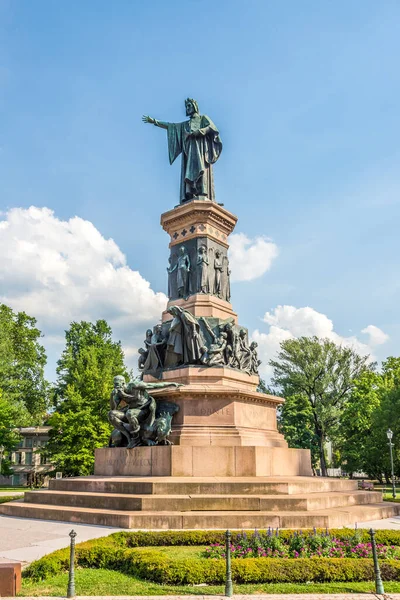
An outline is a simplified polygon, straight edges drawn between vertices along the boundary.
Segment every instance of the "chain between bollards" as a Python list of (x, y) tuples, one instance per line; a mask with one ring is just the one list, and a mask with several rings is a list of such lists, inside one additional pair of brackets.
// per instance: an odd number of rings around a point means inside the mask
[(232, 597), (233, 593), (232, 577), (231, 568), (231, 533), (228, 529), (225, 534), (226, 550), (226, 572), (225, 595), (227, 597)]
[(73, 529), (69, 534), (71, 539), (70, 544), (70, 557), (69, 576), (67, 592), (67, 598), (73, 598), (76, 596), (75, 589), (75, 538), (77, 534)]
[(371, 539), (372, 550), (373, 556), (374, 565), (375, 579), (376, 593), (382, 595), (385, 593), (383, 583), (381, 577), (380, 569), (377, 555), (377, 551), (375, 537), (375, 531), (371, 528), (369, 532)]

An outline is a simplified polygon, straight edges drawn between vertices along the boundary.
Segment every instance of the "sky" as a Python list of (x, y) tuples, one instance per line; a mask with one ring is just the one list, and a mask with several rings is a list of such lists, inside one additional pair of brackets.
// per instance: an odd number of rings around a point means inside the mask
[(165, 121), (185, 121), (184, 98), (193, 97), (219, 128), (224, 149), (214, 171), (217, 201), (239, 217), (235, 232), (231, 237), (232, 302), (241, 323), (259, 343), (263, 377), (271, 376), (268, 364), (284, 338), (315, 334), (351, 346), (381, 362), (389, 355), (399, 355), (400, 329), (399, 311), (400, 115), (398, 100), (400, 93), (400, 3), (396, 0), (278, 1), (266, 0), (171, 1), (45, 0), (0, 0), (0, 301), (37, 318), (48, 354), (48, 376), (54, 379), (55, 364), (63, 347), (64, 332), (71, 320), (106, 318), (123, 344), (129, 365), (134, 365), (146, 328), (158, 322), (166, 303), (168, 236), (160, 227), (160, 214), (178, 204), (180, 160), (169, 166), (165, 131), (140, 122), (144, 113)]

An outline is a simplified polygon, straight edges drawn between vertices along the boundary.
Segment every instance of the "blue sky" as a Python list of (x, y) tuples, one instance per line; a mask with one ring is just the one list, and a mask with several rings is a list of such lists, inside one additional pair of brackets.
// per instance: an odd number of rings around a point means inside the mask
[[(0, 0), (0, 209), (5, 223), (11, 210), (46, 207), (54, 211), (54, 219), (46, 221), (48, 227), (58, 227), (76, 216), (91, 223), (106, 241), (112, 237), (132, 271), (138, 271), (154, 292), (165, 292), (168, 239), (159, 224), (160, 214), (178, 203), (179, 161), (169, 167), (165, 132), (140, 122), (143, 112), (163, 120), (184, 121), (184, 97), (194, 97), (219, 128), (225, 149), (215, 167), (216, 199), (239, 217), (237, 232), (246, 234), (251, 244), (262, 235), (272, 239), (280, 253), (261, 277), (234, 283), (232, 301), (243, 325), (268, 336), (273, 325), (295, 336), (304, 324), (304, 314), (296, 313), (296, 322), (274, 312), (279, 305), (312, 309), (307, 318), (322, 332), (327, 324), (318, 314), (332, 320), (335, 335), (368, 344), (368, 333), (359, 333), (371, 324), (389, 336), (371, 348), (376, 358), (399, 354), (399, 252), (400, 182), (399, 167), (400, 113), (398, 109), (400, 74), (397, 63), (400, 52), (400, 4), (396, 1), (359, 0), (330, 2), (317, 0), (277, 2), (263, 0), (203, 2), (192, 0), (134, 2), (130, 0), (104, 1)], [(34, 288), (36, 301), (40, 304), (39, 276), (24, 279), (17, 256), (24, 239), (26, 213), (19, 213), (20, 220), (7, 230), (20, 239), (8, 259), (12, 267), (0, 271), (0, 298), (18, 309), (23, 308), (20, 290), (27, 294)], [(118, 337), (134, 340), (146, 326), (144, 318), (124, 335), (116, 304), (111, 308), (95, 298), (81, 318), (108, 316), (115, 321)], [(49, 344), (50, 364), (54, 364), (60, 340), (56, 339), (69, 317), (80, 318), (80, 314), (64, 312), (64, 319), (47, 320), (37, 307), (39, 323), (55, 343)], [(122, 287), (104, 292), (129, 298)], [(265, 341), (264, 361), (275, 344)], [(36, 311), (32, 297), (25, 310)], [(156, 297), (154, 315), (164, 299)], [(58, 293), (68, 301), (67, 286)], [(274, 316), (263, 323), (266, 310)], [(53, 250), (43, 243), (43, 254)]]

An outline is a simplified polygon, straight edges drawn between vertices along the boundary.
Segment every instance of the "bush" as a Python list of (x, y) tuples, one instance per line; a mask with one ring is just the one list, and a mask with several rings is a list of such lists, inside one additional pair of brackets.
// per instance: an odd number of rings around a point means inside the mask
[(12, 495), (14, 496), (4, 496), (0, 497), (0, 504), (2, 503), (6, 503), (12, 501), (12, 500), (16, 500), (22, 497), (23, 496)]
[[(219, 560), (191, 558), (179, 559), (170, 559), (167, 555), (156, 550), (155, 546), (200, 546), (224, 542), (224, 532), (212, 531), (163, 531), (159, 532), (120, 532), (76, 545), (76, 566), (90, 568), (103, 568), (117, 570), (140, 578), (159, 583), (176, 585), (180, 584), (223, 583), (225, 574), (225, 560)], [(232, 559), (232, 579), (238, 583), (299, 582), (314, 581), (318, 582), (363, 581), (372, 580), (374, 575), (372, 559), (298, 558), (294, 559), (265, 558)], [(22, 575), (36, 581), (42, 580), (67, 570), (69, 566), (69, 548), (52, 553), (32, 563), (24, 571)], [(400, 580), (400, 561), (392, 560), (380, 561), (382, 577), (386, 580)], [(382, 544), (400, 546), (400, 531), (381, 530), (376, 533), (377, 542)], [(332, 536), (344, 540), (354, 537), (354, 529), (341, 529), (329, 531)], [(279, 531), (279, 537), (282, 541), (294, 535), (294, 530)], [(358, 535), (362, 541), (369, 541), (367, 530), (358, 530)], [(315, 535), (313, 530), (304, 530), (303, 535)], [(232, 541), (236, 540), (237, 535), (243, 532), (233, 532)], [(143, 548), (139, 546), (153, 546), (155, 549)]]
[[(110, 536), (115, 538), (116, 543), (130, 547), (153, 546), (197, 546), (210, 545), (216, 543), (224, 543), (225, 539), (225, 532), (221, 531), (170, 531), (143, 532), (145, 531), (133, 532), (119, 532)], [(370, 537), (367, 530), (344, 528), (342, 529), (332, 529), (328, 531), (330, 535), (340, 540), (347, 540), (355, 535), (359, 536), (359, 541), (366, 542), (370, 541)], [(378, 530), (375, 537), (378, 544), (400, 546), (400, 531), (390, 530)], [(279, 530), (279, 537), (283, 540), (291, 538), (299, 530)], [(300, 532), (306, 536), (312, 536), (316, 532), (320, 534), (326, 533), (326, 529), (310, 529)], [(232, 531), (232, 541), (234, 544), (237, 540), (237, 536), (242, 534), (242, 531)], [(260, 534), (264, 534), (269, 530), (260, 530)], [(273, 530), (274, 536), (277, 530)]]

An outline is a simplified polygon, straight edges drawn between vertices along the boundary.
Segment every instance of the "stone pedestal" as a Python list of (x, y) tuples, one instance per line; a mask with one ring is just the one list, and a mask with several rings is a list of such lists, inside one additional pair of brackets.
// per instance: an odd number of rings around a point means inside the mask
[(104, 448), (96, 449), (95, 460), (95, 476), (141, 476), (164, 477), (168, 476), (179, 477), (274, 477), (312, 476), (309, 452), (308, 450), (254, 446), (241, 447), (237, 446), (164, 446), (153, 447), (139, 447), (134, 449), (118, 448)]
[[(180, 409), (173, 421), (172, 433), (170, 437), (174, 444), (189, 446), (262, 446), (288, 448), (283, 436), (277, 431), (276, 410), (284, 399), (257, 392), (258, 377), (249, 375), (226, 367), (204, 367), (190, 366), (163, 372), (162, 380), (182, 383), (185, 387), (153, 391), (154, 398), (172, 401), (179, 405)], [(145, 376), (145, 381), (157, 381), (149, 376)]]

